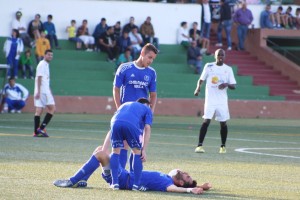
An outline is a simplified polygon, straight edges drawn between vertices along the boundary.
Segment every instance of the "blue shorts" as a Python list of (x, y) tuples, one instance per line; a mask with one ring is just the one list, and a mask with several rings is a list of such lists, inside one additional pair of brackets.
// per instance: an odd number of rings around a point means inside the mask
[(114, 148), (123, 148), (124, 146), (123, 142), (125, 139), (130, 147), (130, 148), (134, 148), (141, 149), (142, 145), (142, 131), (139, 130), (139, 129), (127, 122), (119, 121), (115, 121), (111, 126), (111, 146)]
[[(132, 189), (132, 181), (130, 175), (130, 174), (127, 170), (123, 168), (119, 165), (118, 175), (119, 185), (120, 189), (127, 190), (125, 189), (129, 190)], [(111, 174), (107, 175), (104, 175), (102, 172), (102, 177), (110, 186), (112, 183), (112, 178)]]

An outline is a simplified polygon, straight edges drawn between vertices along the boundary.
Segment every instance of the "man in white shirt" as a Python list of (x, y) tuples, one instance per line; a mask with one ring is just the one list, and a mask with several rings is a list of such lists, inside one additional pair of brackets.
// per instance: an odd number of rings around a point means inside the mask
[(11, 113), (16, 113), (14, 112), (21, 113), (22, 108), (26, 105), (26, 101), (29, 95), (29, 93), (27, 89), (23, 86), (20, 84), (16, 83), (14, 76), (9, 79), (9, 82), (5, 85), (3, 90), (4, 100), (4, 112), (8, 111)]
[(177, 38), (178, 44), (180, 44), (187, 48), (188, 47), (190, 46), (190, 42), (192, 41), (192, 38), (189, 37), (189, 32), (187, 22), (183, 21), (185, 22), (181, 22), (181, 26), (178, 30)]
[(215, 120), (220, 122), (220, 131), (222, 144), (221, 145), (219, 153), (226, 153), (225, 143), (227, 138), (228, 130), (227, 126), (226, 121), (230, 119), (228, 105), (227, 88), (231, 89), (235, 89), (236, 81), (233, 72), (232, 68), (225, 64), (224, 65), (225, 51), (222, 49), (217, 49), (215, 52), (215, 56), (216, 62), (206, 64), (202, 73), (197, 83), (197, 86), (194, 93), (195, 97), (199, 95), (202, 83), (206, 80), (206, 83), (204, 113), (203, 117), (204, 121), (201, 127), (199, 135), (199, 141), (198, 146), (195, 150), (196, 153), (204, 153), (205, 151), (202, 146), (209, 124), (215, 114)]
[(26, 25), (22, 19), (21, 21), (22, 13), (19, 11), (17, 11), (16, 14), (16, 18), (14, 19), (13, 20), (11, 25), (13, 30), (14, 29), (15, 29), (19, 31), (20, 37), (22, 40), (25, 46), (29, 47), (30, 49), (31, 47), (31, 39), (26, 30)]
[[(55, 111), (55, 103), (50, 87), (50, 77), (49, 64), (53, 57), (53, 53), (52, 50), (46, 50), (45, 53), (44, 59), (41, 61), (39, 63), (36, 70), (35, 84), (34, 93), (34, 105), (36, 108), (34, 119), (34, 132), (33, 136), (36, 137), (49, 137), (45, 130), (45, 128), (50, 121)], [(40, 117), (43, 112), (43, 108), (47, 107), (47, 112), (41, 125), (40, 124)]]
[(137, 55), (140, 54), (140, 53), (142, 49), (143, 41), (142, 37), (140, 33), (138, 33), (138, 29), (137, 27), (133, 27), (131, 31), (130, 33), (129, 31), (129, 36), (132, 46), (131, 44), (132, 48), (132, 55), (133, 59), (136, 59)]
[(202, 7), (202, 16), (201, 20), (202, 18), (201, 37), (204, 38), (209, 39), (210, 34), (211, 22), (211, 10), (210, 6), (208, 2), (210, 2), (207, 0), (203, 0)]

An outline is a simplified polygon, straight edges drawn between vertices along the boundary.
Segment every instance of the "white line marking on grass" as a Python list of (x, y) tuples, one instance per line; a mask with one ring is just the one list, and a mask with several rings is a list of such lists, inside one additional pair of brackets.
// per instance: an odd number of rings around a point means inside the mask
[(276, 157), (293, 158), (300, 159), (300, 157), (296, 156), (292, 156), (276, 154), (265, 153), (250, 151), (248, 150), (290, 150), (295, 149), (300, 150), (300, 148), (239, 148), (234, 150), (241, 153), (244, 153), (260, 155), (272, 156)]

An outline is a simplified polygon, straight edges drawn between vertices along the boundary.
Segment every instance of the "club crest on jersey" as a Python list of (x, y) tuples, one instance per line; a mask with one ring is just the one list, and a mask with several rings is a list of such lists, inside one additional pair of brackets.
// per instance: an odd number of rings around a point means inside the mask
[(133, 75), (132, 73), (130, 77), (135, 77), (134, 73)]
[(144, 78), (145, 81), (149, 81), (150, 77), (147, 75), (145, 75)]

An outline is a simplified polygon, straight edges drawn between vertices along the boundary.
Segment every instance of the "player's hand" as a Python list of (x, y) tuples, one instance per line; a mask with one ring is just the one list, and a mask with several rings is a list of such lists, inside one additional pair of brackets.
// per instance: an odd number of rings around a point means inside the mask
[(200, 92), (201, 91), (197, 89), (194, 91), (194, 95), (197, 96), (198, 96)]
[(141, 158), (142, 162), (146, 162), (146, 160), (147, 156), (145, 151), (143, 150), (142, 149)]
[(198, 195), (203, 193), (203, 189), (199, 187), (194, 187), (196, 188), (193, 188), (191, 192), (194, 194), (198, 194)]
[(38, 93), (33, 97), (36, 99), (40, 99), (40, 94)]
[(197, 187), (200, 187), (204, 190), (208, 190), (213, 187), (212, 186), (210, 183), (205, 183), (200, 186)]
[(228, 83), (223, 83), (219, 85), (218, 88), (222, 90), (223, 89), (227, 87), (228, 85)]

